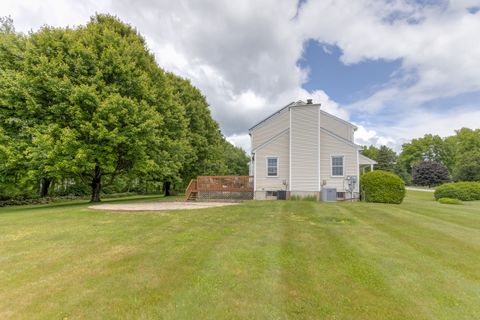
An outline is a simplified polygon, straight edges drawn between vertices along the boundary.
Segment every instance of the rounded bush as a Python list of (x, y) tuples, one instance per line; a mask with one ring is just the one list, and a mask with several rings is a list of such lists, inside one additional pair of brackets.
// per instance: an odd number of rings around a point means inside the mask
[(463, 202), (457, 199), (449, 198), (442, 198), (438, 199), (438, 202), (442, 204), (446, 204), (459, 205), (463, 205)]
[(400, 204), (403, 200), (405, 196), (405, 185), (403, 180), (398, 176), (392, 173), (383, 171), (373, 171), (362, 175), (360, 181), (361, 194), (364, 201), (368, 202), (387, 203)]
[(467, 201), (480, 200), (480, 182), (457, 182), (455, 183), (446, 183), (441, 185), (436, 188), (434, 196), (437, 200), (441, 198), (450, 198), (457, 199), (463, 201)]

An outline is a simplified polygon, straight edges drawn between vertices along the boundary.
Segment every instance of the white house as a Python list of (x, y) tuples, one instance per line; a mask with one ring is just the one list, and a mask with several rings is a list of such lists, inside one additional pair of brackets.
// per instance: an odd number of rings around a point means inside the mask
[(306, 102), (300, 101), (289, 104), (252, 127), (249, 131), (251, 138), (252, 153), (250, 167), (251, 174), (254, 178), (254, 199), (276, 199), (278, 195), (314, 196), (318, 198), (328, 190), (335, 189), (337, 199), (359, 198), (359, 178), (361, 167), (372, 167), (375, 162), (359, 153), (361, 146), (354, 144), (354, 133), (358, 127), (322, 110), (320, 104), (314, 104), (310, 99)]

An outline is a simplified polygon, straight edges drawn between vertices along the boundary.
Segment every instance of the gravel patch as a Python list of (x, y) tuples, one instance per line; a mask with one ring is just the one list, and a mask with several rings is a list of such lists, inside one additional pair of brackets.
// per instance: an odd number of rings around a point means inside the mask
[(120, 211), (154, 211), (177, 210), (182, 210), (199, 209), (215, 207), (220, 207), (224, 206), (235, 205), (239, 203), (225, 202), (153, 202), (151, 203), (143, 203), (121, 204), (102, 204), (89, 206), (88, 208), (93, 209), (99, 210)]

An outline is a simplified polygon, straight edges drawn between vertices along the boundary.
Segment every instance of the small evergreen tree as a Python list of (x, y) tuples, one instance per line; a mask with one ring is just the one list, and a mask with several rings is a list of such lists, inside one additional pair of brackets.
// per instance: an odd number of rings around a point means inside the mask
[(377, 159), (374, 159), (378, 162), (375, 166), (375, 170), (380, 170), (390, 172), (394, 172), (395, 165), (397, 157), (395, 151), (388, 147), (384, 145), (382, 145), (378, 150), (377, 155)]

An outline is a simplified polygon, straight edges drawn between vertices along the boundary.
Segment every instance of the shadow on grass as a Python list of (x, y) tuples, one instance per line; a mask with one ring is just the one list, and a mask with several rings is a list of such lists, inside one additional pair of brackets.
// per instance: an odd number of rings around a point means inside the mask
[(12, 206), (8, 206), (0, 208), (0, 215), (8, 213), (27, 211), (25, 213), (32, 211), (53, 208), (75, 208), (86, 207), (90, 205), (108, 203), (142, 202), (143, 201), (147, 202), (160, 201), (174, 201), (183, 199), (183, 197), (178, 196), (174, 196), (166, 197), (162, 195), (135, 195), (133, 196), (124, 197), (118, 198), (105, 198), (101, 202), (97, 203), (91, 203), (88, 199), (82, 200), (60, 200), (45, 204), (24, 205)]

